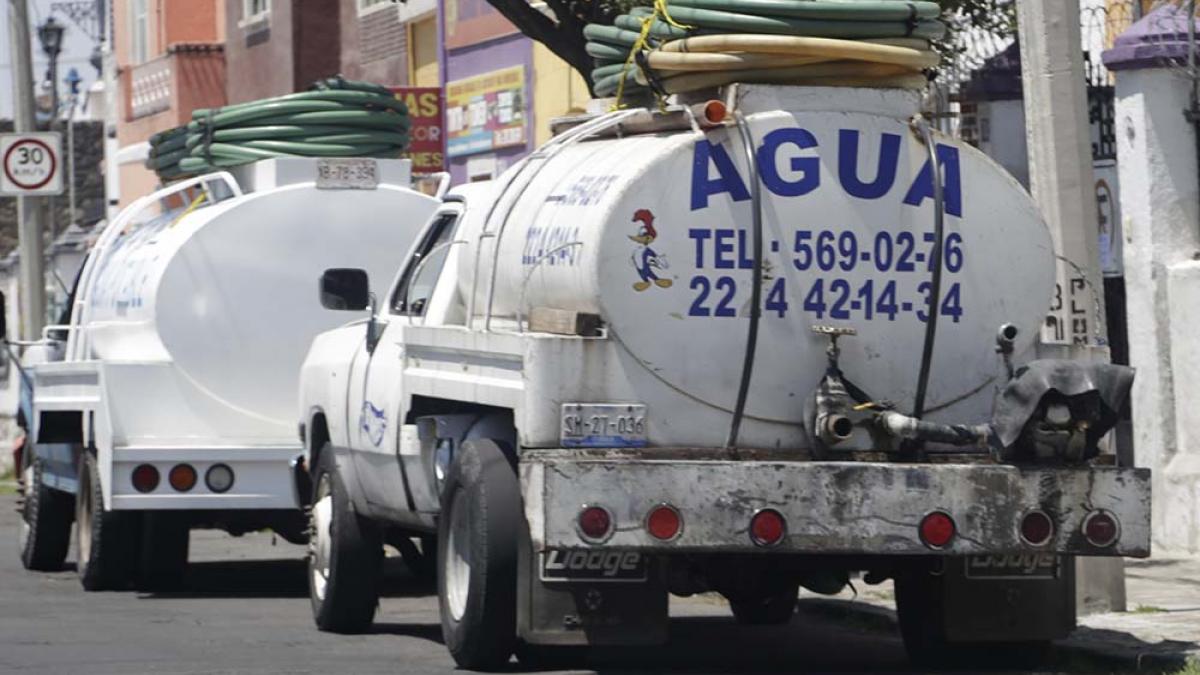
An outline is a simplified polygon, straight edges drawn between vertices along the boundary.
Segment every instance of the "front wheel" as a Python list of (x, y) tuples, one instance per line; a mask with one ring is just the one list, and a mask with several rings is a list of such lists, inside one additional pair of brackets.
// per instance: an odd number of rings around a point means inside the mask
[(40, 571), (57, 571), (61, 569), (68, 553), (73, 516), (71, 495), (45, 486), (43, 478), (43, 462), (32, 455), (32, 448), (27, 442), (23, 455), (25, 461), (22, 476), (24, 495), (19, 533), (22, 564), (26, 569)]
[(85, 450), (80, 457), (78, 475), (78, 492), (76, 497), (77, 571), (83, 588), (88, 591), (120, 590), (128, 587), (132, 579), (136, 561), (137, 543), (136, 513), (109, 511), (104, 510), (101, 481), (95, 454)]
[(308, 560), (310, 597), (315, 624), (320, 630), (339, 633), (360, 633), (371, 627), (378, 602), (383, 546), (381, 535), (377, 526), (354, 512), (337, 464), (333, 448), (327, 443), (320, 453), (313, 482), (313, 496), (310, 514), (309, 555)]
[(472, 440), (465, 443), (455, 457), (446, 479), (438, 535), (438, 589), (443, 638), (456, 663), (468, 670), (494, 670), (507, 664), (516, 646), (516, 595), (519, 540), (524, 523), (517, 477), (505, 453), (497, 443), (489, 440)]

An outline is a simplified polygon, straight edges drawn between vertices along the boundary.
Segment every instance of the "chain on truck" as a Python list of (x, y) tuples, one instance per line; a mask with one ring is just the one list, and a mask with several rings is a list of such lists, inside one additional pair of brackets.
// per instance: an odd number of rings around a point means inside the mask
[(310, 571), (314, 615), (320, 628), (351, 633), (369, 627), (377, 604), (382, 545), (437, 552), (436, 573), (445, 643), (460, 666), (483, 669), (573, 646), (655, 644), (667, 639), (668, 596), (719, 592), (742, 624), (782, 624), (793, 614), (797, 591), (836, 594), (860, 574), (870, 584), (894, 579), (901, 627), (910, 655), (923, 661), (1002, 646), (1030, 654), (1075, 628), (1074, 556), (1148, 556), (1150, 475), (1099, 452), (1133, 382), (1130, 369), (1106, 364), (1038, 359), (1035, 339), (1054, 287), (1053, 244), (1036, 206), (1019, 184), (975, 148), (933, 131), (918, 115), (920, 92), (900, 88), (826, 88), (741, 84), (708, 104), (681, 98), (665, 109), (633, 108), (558, 123), (557, 136), (495, 180), (453, 188), (409, 253), (385, 298), (373, 302), (364, 270), (328, 269), (321, 281), (326, 307), (365, 311), (365, 318), (317, 337), (302, 370), (300, 408), (314, 487)]

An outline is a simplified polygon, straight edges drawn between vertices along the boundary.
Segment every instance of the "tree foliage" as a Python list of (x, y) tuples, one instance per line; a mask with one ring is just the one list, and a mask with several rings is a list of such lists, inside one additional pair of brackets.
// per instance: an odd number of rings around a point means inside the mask
[[(527, 0), (488, 0), (489, 4), (527, 36), (540, 42), (582, 74), (591, 89), (592, 58), (585, 51), (583, 29), (589, 23), (611, 24), (616, 16), (635, 6), (653, 5), (652, 0), (547, 0), (534, 4)], [(1001, 35), (1014, 34), (1016, 25), (1015, 0), (940, 0), (944, 17), (951, 32), (939, 49), (949, 59), (954, 59), (959, 52), (954, 41), (956, 33), (973, 28)]]

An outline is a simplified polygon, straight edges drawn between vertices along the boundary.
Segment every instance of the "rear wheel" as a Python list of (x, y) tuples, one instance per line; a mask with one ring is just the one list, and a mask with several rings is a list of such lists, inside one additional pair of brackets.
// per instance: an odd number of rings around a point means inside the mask
[[(991, 642), (958, 642), (950, 640), (946, 633), (946, 611), (942, 576), (932, 574), (922, 568), (899, 574), (895, 579), (895, 591), (898, 619), (906, 651), (912, 663), (925, 667), (976, 667), (983, 663), (998, 666), (1027, 668), (1036, 666), (1047, 658), (1050, 640)], [(978, 611), (987, 611), (987, 607), (980, 607)]]
[(377, 526), (354, 512), (338, 469), (332, 447), (327, 443), (320, 453), (313, 482), (313, 496), (310, 517), (309, 554), (308, 560), (310, 597), (315, 624), (320, 630), (341, 633), (357, 633), (365, 631), (372, 624), (379, 597), (379, 580), (383, 555), (383, 542)]
[(136, 513), (109, 511), (104, 510), (101, 482), (96, 457), (92, 452), (86, 451), (81, 454), (78, 475), (78, 492), (76, 497), (77, 571), (83, 588), (89, 591), (126, 589), (134, 576), (137, 549)]
[(57, 571), (61, 569), (68, 553), (73, 516), (71, 495), (48, 487), (43, 482), (43, 462), (33, 456), (32, 447), (27, 443), (23, 453), (24, 465), (22, 472), (24, 498), (21, 510), (22, 519), (19, 532), (22, 564), (26, 569), (41, 571)]
[(456, 455), (446, 479), (438, 535), (438, 591), (444, 642), (459, 666), (471, 670), (494, 670), (507, 663), (516, 645), (516, 600), (518, 545), (524, 525), (517, 477), (503, 450), (493, 440), (466, 441)]
[(137, 575), (137, 588), (144, 591), (162, 591), (175, 590), (183, 587), (188, 558), (190, 533), (188, 523), (178, 514), (167, 512), (146, 512), (143, 517)]
[(783, 590), (767, 594), (759, 597), (730, 599), (730, 603), (733, 614), (738, 623), (745, 625), (779, 625), (789, 623), (795, 610), (799, 587), (797, 583)]

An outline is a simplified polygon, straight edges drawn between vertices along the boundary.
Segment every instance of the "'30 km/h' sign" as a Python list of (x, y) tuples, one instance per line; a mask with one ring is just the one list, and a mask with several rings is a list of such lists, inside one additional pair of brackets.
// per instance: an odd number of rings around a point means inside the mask
[(0, 135), (0, 194), (7, 196), (55, 195), (63, 192), (61, 144), (61, 133), (16, 133)]

